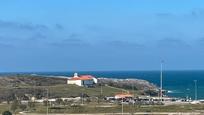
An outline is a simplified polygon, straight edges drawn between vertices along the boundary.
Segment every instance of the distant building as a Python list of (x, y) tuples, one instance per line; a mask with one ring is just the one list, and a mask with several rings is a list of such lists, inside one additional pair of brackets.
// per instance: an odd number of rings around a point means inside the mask
[(80, 86), (89, 86), (87, 87), (92, 86), (95, 84), (97, 84), (97, 82), (98, 82), (96, 78), (90, 75), (84, 75), (78, 76), (78, 75), (76, 72), (73, 77), (67, 80), (67, 84), (74, 84)]

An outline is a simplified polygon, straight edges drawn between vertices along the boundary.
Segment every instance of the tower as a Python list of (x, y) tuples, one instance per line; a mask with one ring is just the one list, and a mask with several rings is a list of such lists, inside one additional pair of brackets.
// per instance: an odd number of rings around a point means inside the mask
[(77, 77), (78, 77), (78, 73), (74, 73), (74, 78)]

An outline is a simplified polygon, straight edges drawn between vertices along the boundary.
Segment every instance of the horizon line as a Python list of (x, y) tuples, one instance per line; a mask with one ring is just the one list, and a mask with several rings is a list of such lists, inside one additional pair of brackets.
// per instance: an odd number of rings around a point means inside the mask
[[(67, 73), (74, 72), (130, 72), (145, 71), (161, 71), (158, 69), (153, 69), (151, 70), (71, 70), (67, 71), (63, 70), (53, 71), (0, 71), (0, 75), (2, 73), (49, 73), (47, 72), (51, 73), (53, 73), (60, 72), (58, 73), (67, 72)], [(167, 70), (162, 70), (165, 71), (204, 71), (204, 69), (165, 69)]]

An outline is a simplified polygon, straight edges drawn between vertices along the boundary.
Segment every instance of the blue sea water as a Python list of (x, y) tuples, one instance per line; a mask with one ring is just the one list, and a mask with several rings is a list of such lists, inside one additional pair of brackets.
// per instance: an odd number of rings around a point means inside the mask
[[(169, 91), (168, 96), (176, 97), (180, 97), (184, 98), (187, 97), (187, 96), (192, 98), (192, 99), (196, 98), (194, 97), (195, 91), (195, 87), (194, 80), (197, 80), (197, 87), (198, 95), (198, 99), (204, 99), (204, 71), (164, 71), (163, 74), (163, 87), (164, 89)], [(97, 77), (116, 78), (125, 79), (130, 78), (143, 79), (153, 83), (158, 86), (160, 85), (160, 71), (88, 71), (86, 72), (77, 72), (80, 74), (89, 74)], [(32, 73), (43, 75), (66, 76), (73, 76), (73, 72), (34, 72)]]

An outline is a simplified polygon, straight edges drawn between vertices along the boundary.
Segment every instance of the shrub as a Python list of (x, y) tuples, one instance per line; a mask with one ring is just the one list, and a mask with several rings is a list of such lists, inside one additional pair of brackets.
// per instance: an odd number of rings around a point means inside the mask
[(4, 115), (11, 115), (13, 114), (9, 111), (5, 111), (1, 114)]
[(20, 105), (19, 106), (19, 107), (22, 111), (26, 110), (27, 106), (22, 104)]

